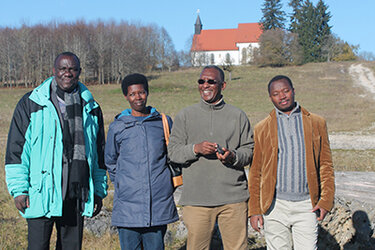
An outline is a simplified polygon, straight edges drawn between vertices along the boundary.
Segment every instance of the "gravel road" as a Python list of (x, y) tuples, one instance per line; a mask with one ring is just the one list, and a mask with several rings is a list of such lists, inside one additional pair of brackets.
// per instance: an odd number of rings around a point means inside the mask
[[(375, 172), (335, 172), (335, 179), (336, 191), (335, 196), (350, 201), (355, 201), (362, 202), (375, 207)], [(177, 189), (174, 194), (176, 204), (180, 198), (183, 186)]]
[(336, 197), (344, 198), (347, 200), (356, 200), (364, 202), (375, 207), (375, 172), (335, 172)]

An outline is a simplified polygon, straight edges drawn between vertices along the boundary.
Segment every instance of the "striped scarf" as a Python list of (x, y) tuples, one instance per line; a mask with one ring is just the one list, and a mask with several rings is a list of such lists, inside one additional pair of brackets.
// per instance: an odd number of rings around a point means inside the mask
[(52, 89), (63, 102), (65, 102), (65, 112), (61, 111), (63, 118), (63, 164), (66, 164), (68, 168), (68, 197), (73, 199), (77, 198), (81, 200), (83, 203), (87, 201), (89, 184), (89, 167), (86, 159), (85, 150), (85, 144), (83, 128), (82, 109), (83, 109), (79, 92), (78, 87), (70, 93), (62, 91), (57, 85), (56, 81), (52, 81)]

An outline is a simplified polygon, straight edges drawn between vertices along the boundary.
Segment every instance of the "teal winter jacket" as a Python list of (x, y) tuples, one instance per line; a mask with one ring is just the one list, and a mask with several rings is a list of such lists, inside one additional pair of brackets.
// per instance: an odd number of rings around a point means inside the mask
[[(50, 87), (53, 76), (42, 83), (39, 87), (28, 93), (20, 100), (15, 109), (8, 136), (5, 166), (7, 187), (13, 198), (24, 194), (29, 195), (30, 207), (25, 209), (25, 213), (20, 215), (27, 218), (62, 216), (62, 159), (63, 153), (62, 130), (58, 114), (55, 107), (50, 98)], [(79, 82), (79, 90), (81, 95), (83, 107), (83, 126), (87, 161), (90, 169), (89, 188), (89, 193), (83, 214), (85, 216), (92, 216), (94, 205), (94, 194), (104, 198), (107, 194), (107, 180), (104, 162), (104, 130), (102, 113), (100, 107), (94, 100), (92, 95), (84, 85)]]

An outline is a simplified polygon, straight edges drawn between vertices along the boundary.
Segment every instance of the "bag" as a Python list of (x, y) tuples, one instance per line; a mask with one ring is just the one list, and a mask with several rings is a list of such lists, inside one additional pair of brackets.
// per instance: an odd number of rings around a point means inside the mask
[[(171, 162), (168, 157), (168, 166), (171, 172), (172, 179), (172, 183), (174, 187), (175, 188), (179, 186), (183, 185), (182, 172), (181, 166), (182, 165)], [(169, 130), (169, 126), (167, 118), (165, 114), (163, 113), (161, 113), (163, 123), (164, 137), (165, 135), (166, 145), (170, 144), (169, 143), (169, 134), (170, 136)]]

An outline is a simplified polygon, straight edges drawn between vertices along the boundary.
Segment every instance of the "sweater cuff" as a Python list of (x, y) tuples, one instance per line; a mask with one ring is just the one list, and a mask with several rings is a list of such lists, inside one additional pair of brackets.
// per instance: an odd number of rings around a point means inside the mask
[(231, 150), (231, 153), (232, 151), (235, 157), (233, 163), (231, 163), (232, 168), (233, 167), (236, 167), (239, 161), (239, 158), (237, 153), (236, 150)]
[(197, 158), (198, 154), (196, 154), (194, 150), (195, 144), (193, 144), (192, 147), (192, 151), (195, 157), (196, 156)]
[(21, 192), (14, 192), (12, 193), (13, 197), (14, 198), (15, 198), (21, 195), (29, 195), (27, 191), (23, 191)]
[(238, 156), (236, 152), (237, 151), (233, 151), (233, 152), (235, 156), (235, 160), (233, 164), (233, 166), (236, 166), (238, 162)]

